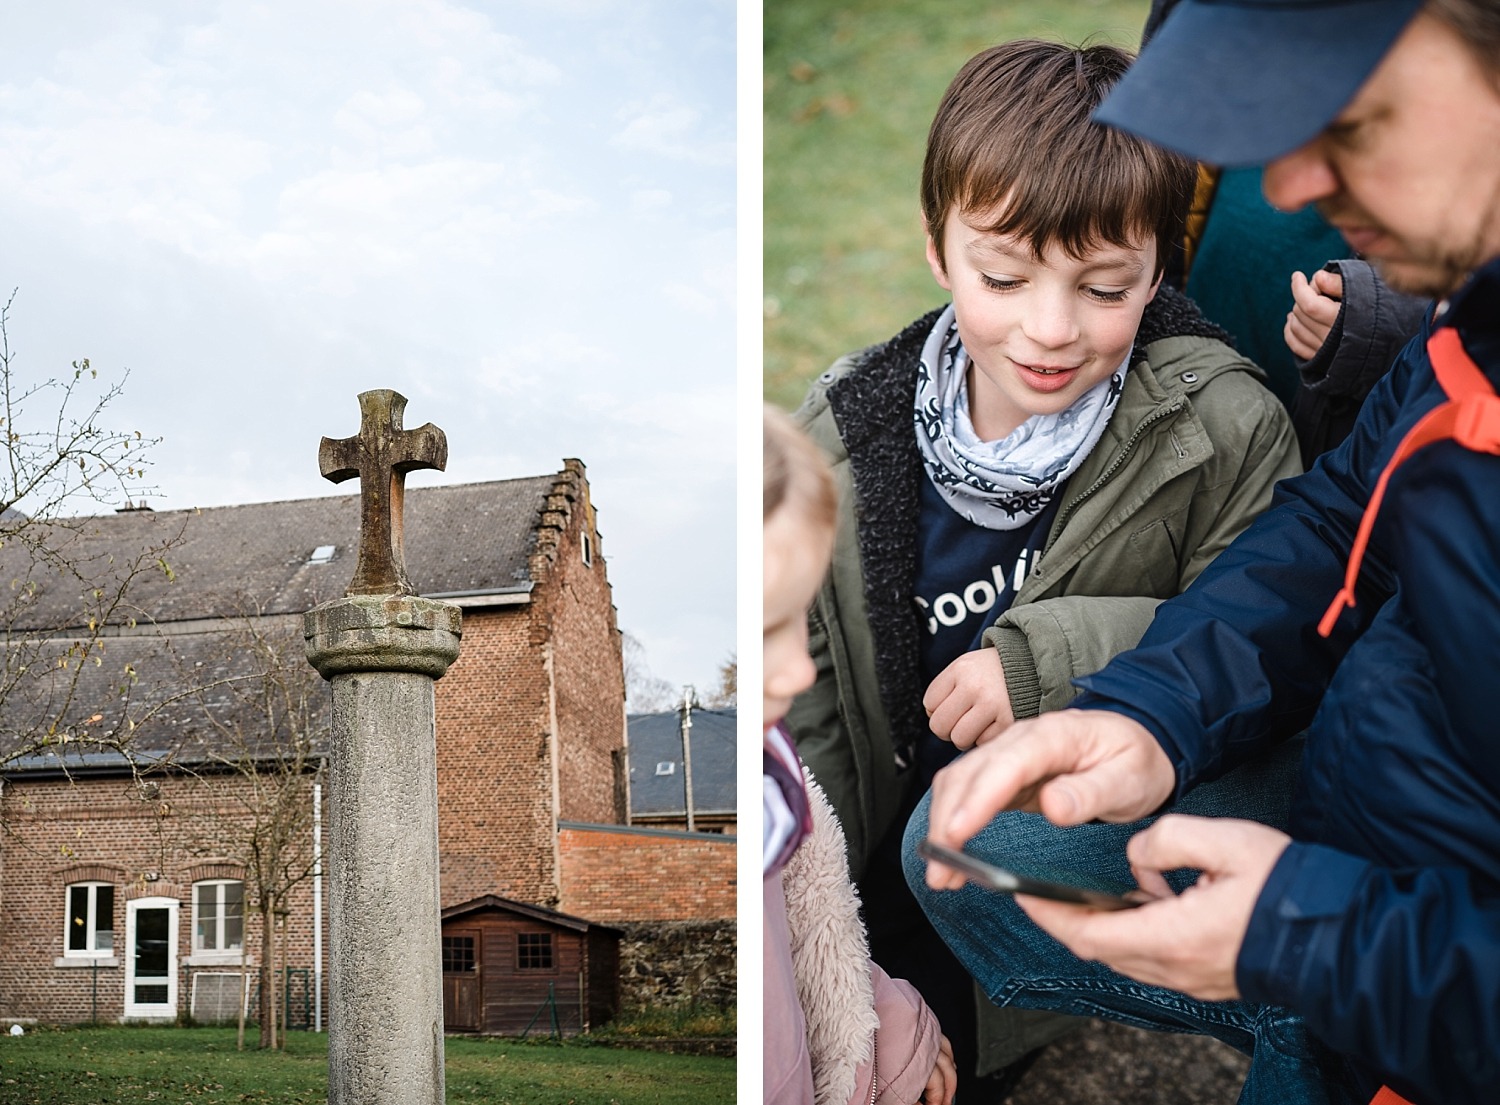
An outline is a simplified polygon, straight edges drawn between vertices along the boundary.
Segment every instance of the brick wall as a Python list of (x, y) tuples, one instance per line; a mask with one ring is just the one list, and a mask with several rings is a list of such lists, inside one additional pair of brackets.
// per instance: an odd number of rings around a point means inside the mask
[[(179, 962), (192, 954), (192, 885), (203, 878), (240, 878), (244, 869), (235, 861), (237, 802), (248, 795), (248, 781), (227, 776), (201, 782), (187, 777), (158, 778), (149, 797), (129, 778), (8, 782), (0, 799), (0, 819), (6, 824), (5, 859), (0, 878), (0, 1017), (31, 1018), (51, 1023), (118, 1020), (124, 1011), (127, 902), (148, 896), (178, 900), (178, 1007), (187, 1011), (193, 970), (237, 971), (237, 963), (196, 968)], [(114, 886), (114, 965), (98, 967), (64, 956), (68, 884), (101, 881)], [(312, 885), (309, 879), (292, 890), (286, 924), (287, 966), (312, 970), (314, 963), (312, 936)], [(247, 906), (245, 937), (251, 964), (260, 962), (260, 920)]]
[(489, 893), (540, 904), (555, 901), (557, 893), (553, 809), (550, 688), (544, 651), (533, 644), (536, 613), (530, 605), (465, 610), (460, 656), (437, 686), (439, 833), (441, 902), (446, 907)]
[[(624, 683), (619, 640), (607, 577), (581, 463), (569, 460), (547, 499), (530, 565), (534, 585), (528, 605), (466, 608), (461, 656), (437, 686), (441, 893), (444, 908), (490, 893), (556, 909), (561, 894), (554, 826), (557, 819), (623, 820), (624, 806), (615, 766), (624, 735)], [(584, 533), (591, 543), (591, 567), (582, 560)]]
[(625, 817), (623, 778), (617, 769), (625, 742), (624, 677), (620, 642), (595, 514), (581, 461), (568, 460), (547, 502), (532, 563), (533, 577), (545, 581), (540, 600), (550, 632), (557, 725), (559, 737), (559, 819), (623, 824)]
[(605, 826), (569, 826), (559, 829), (563, 890), (560, 911), (608, 925), (619, 922), (728, 920), (735, 918), (735, 838), (712, 834), (644, 830)]

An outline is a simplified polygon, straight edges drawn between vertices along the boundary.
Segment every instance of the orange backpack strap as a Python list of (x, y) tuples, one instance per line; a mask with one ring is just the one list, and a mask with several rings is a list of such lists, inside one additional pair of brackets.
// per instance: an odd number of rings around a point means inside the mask
[(1328, 638), (1343, 608), (1355, 606), (1354, 589), (1361, 563), (1388, 482), (1395, 469), (1414, 452), (1431, 443), (1451, 439), (1471, 450), (1500, 455), (1500, 398), (1464, 349), (1456, 329), (1444, 326), (1433, 333), (1427, 344), (1428, 355), (1441, 388), (1449, 398), (1419, 420), (1403, 438), (1379, 478), (1362, 517), (1350, 554), (1343, 586), (1318, 625), (1319, 635)]
[(1386, 1086), (1382, 1086), (1369, 1105), (1414, 1105)]

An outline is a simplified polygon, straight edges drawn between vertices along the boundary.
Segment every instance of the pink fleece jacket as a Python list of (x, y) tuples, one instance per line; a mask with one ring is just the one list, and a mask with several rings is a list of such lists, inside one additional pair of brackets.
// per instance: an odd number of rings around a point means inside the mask
[(858, 899), (848, 875), (843, 835), (825, 797), (809, 777), (808, 788), (813, 808), (814, 830), (782, 872), (769, 874), (763, 882), (764, 1100), (768, 1105), (911, 1105), (918, 1101), (938, 1056), (941, 1034), (935, 1018), (908, 982), (892, 979), (868, 958), (868, 945), (858, 911)]

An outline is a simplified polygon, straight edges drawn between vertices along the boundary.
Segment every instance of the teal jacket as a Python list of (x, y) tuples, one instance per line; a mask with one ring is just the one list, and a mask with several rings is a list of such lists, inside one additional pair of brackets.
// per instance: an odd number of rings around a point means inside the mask
[[(1177, 595), (1269, 504), (1274, 482), (1301, 471), (1296, 441), (1285, 409), (1263, 385), (1261, 370), (1229, 348), (1186, 298), (1164, 286), (1145, 312), (1121, 398), (1100, 442), (1067, 484), (1043, 552), (1011, 606), (985, 634), (1002, 658), (1014, 715), (1022, 717), (1065, 706), (1077, 693), (1071, 682), (1139, 642), (1161, 600)], [(828, 795), (846, 831), (853, 875), (860, 878), (871, 850), (889, 829), (909, 783), (913, 749), (926, 730), (919, 665), (921, 621), (914, 599), (919, 481), (924, 478), (912, 417), (919, 354), (937, 313), (933, 312), (889, 341), (842, 358), (817, 380), (796, 417), (829, 459), (841, 496), (833, 563), (810, 615), (810, 644), (818, 679), (794, 704), (787, 721), (802, 757)]]

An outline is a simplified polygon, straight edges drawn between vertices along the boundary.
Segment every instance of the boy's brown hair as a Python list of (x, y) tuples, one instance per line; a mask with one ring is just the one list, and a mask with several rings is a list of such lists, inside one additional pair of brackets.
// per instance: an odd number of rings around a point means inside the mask
[(1032, 39), (994, 46), (968, 61), (949, 85), (930, 129), (920, 188), (924, 221), (942, 262), (945, 220), (953, 209), (983, 220), (982, 229), (1022, 240), (1037, 254), (1056, 243), (1075, 259), (1104, 244), (1137, 249), (1147, 237), (1156, 239), (1158, 274), (1180, 240), (1196, 177), (1195, 163), (1133, 135), (1094, 123), (1090, 117), (1134, 59), (1127, 51), (1103, 44), (1080, 48)]

